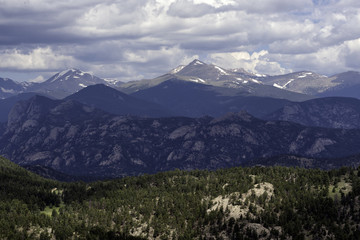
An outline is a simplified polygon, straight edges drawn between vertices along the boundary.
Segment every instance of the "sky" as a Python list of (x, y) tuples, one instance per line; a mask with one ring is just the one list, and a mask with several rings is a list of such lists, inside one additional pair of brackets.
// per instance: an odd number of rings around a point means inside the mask
[(227, 69), (240, 68), (256, 73), (275, 75), (304, 70), (312, 71), (329, 76), (333, 74), (351, 70), (360, 71), (360, 0), (161, 0), (0, 0), (0, 77), (7, 77), (17, 81), (34, 81), (45, 80), (57, 72), (70, 68), (75, 68), (92, 73), (99, 77), (116, 79), (126, 81), (157, 77), (180, 65), (187, 64), (195, 59), (214, 64)]

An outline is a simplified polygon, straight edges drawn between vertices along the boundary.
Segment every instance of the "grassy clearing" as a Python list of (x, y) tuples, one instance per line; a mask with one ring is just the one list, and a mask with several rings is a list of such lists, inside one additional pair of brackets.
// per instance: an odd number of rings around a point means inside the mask
[(340, 182), (334, 185), (330, 185), (329, 188), (329, 197), (330, 197), (334, 199), (336, 195), (339, 199), (341, 196), (341, 192), (345, 195), (347, 195), (352, 189), (351, 183), (347, 182), (343, 179)]
[(52, 207), (46, 206), (44, 210), (40, 212), (48, 216), (52, 216), (52, 213), (54, 209), (58, 214), (59, 212), (59, 210), (60, 208), (65, 206), (62, 202), (59, 207)]

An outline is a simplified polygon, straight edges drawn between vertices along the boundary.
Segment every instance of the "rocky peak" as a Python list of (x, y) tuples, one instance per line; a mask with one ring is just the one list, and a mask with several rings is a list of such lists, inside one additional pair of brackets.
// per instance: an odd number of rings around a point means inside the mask
[(190, 63), (187, 65), (189, 66), (204, 65), (208, 65), (203, 62), (197, 59), (195, 59)]

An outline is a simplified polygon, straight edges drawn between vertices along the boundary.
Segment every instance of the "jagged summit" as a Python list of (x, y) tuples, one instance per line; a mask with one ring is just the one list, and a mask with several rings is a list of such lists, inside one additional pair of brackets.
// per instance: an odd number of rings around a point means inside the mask
[(81, 70), (73, 68), (69, 69), (67, 69), (60, 72), (56, 74), (45, 82), (53, 82), (58, 81), (71, 80), (75, 78), (82, 78), (80, 77), (85, 76), (88, 78), (94, 78), (95, 76), (89, 73), (81, 71)]
[(188, 65), (207, 65), (207, 64), (197, 59), (195, 59)]

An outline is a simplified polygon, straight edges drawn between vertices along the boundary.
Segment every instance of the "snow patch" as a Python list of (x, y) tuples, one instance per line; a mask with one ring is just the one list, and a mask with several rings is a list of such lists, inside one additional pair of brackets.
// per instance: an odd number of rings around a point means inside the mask
[[(70, 74), (78, 72), (78, 70), (74, 69), (67, 69), (63, 71), (56, 74), (54, 78), (51, 82), (53, 82), (65, 75), (68, 74)], [(64, 79), (66, 80), (71, 76), (68, 76)], [(81, 73), (80, 74), (81, 76)]]
[(281, 86), (276, 83), (274, 83), (273, 86), (277, 88), (283, 89), (283, 86)]
[(250, 80), (253, 82), (260, 84), (261, 82), (255, 79), (251, 78)]
[(268, 75), (255, 73), (255, 76), (260, 77), (266, 77)]
[(199, 61), (197, 59), (194, 63), (194, 65), (203, 65), (205, 64)]
[(226, 71), (221, 68), (217, 66), (214, 67), (219, 71), (221, 75), (229, 75)]
[(286, 88), (287, 85), (294, 81), (294, 79), (290, 79), (284, 86), (283, 84), (283, 88)]
[(287, 85), (294, 81), (294, 79), (290, 79), (289, 81), (282, 86), (276, 83), (273, 84), (273, 86), (281, 89), (285, 89)]
[(51, 82), (53, 82), (60, 78), (61, 77), (69, 72), (68, 68), (67, 70), (65, 70), (61, 72), (60, 72), (57, 74), (56, 74), (54, 78)]
[(1, 86), (1, 91), (5, 93), (11, 93), (12, 94), (16, 92), (12, 89), (6, 89), (2, 87)]
[(103, 79), (104, 81), (112, 85), (116, 85), (118, 82), (122, 82), (120, 80), (114, 79)]
[(177, 67), (170, 71), (171, 74), (175, 74), (181, 71), (185, 66), (183, 65), (181, 65)]
[(308, 72), (304, 73), (301, 74), (303, 75), (299, 75), (298, 78), (304, 78), (308, 76), (308, 75), (312, 75), (314, 73)]
[(87, 86), (81, 83), (80, 82), (79, 86), (84, 88), (88, 87)]
[(206, 83), (206, 81), (200, 78), (190, 78), (189, 80), (194, 82), (201, 83)]

